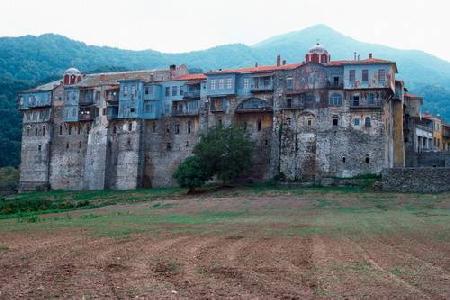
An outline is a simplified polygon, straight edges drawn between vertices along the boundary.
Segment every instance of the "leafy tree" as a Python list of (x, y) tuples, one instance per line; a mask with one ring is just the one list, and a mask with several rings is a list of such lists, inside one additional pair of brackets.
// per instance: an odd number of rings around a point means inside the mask
[(194, 191), (196, 187), (197, 188), (203, 186), (206, 181), (211, 177), (208, 173), (204, 165), (201, 160), (198, 156), (190, 156), (180, 164), (173, 176), (176, 180), (179, 185), (184, 188), (188, 188), (190, 192)]
[(241, 128), (235, 126), (225, 127), (220, 126), (209, 130), (207, 134), (201, 136), (200, 142), (196, 145), (193, 152), (203, 163), (208, 173), (217, 176), (217, 178), (225, 182), (229, 182), (233, 181), (246, 172), (249, 168), (251, 164), (251, 158), (253, 146), (245, 131)]

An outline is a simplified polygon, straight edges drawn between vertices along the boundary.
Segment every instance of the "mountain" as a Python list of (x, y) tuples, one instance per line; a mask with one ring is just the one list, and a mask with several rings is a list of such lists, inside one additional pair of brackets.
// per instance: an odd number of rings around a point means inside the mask
[(424, 109), (434, 113), (439, 113), (445, 118), (450, 119), (450, 63), (437, 57), (418, 50), (402, 50), (380, 45), (364, 43), (342, 34), (324, 25), (318, 25), (301, 30), (273, 37), (253, 45), (234, 44), (218, 46), (205, 50), (174, 54), (167, 54), (151, 50), (135, 51), (107, 47), (93, 46), (58, 35), (48, 34), (37, 36), (7, 37), (0, 38), (0, 117), (6, 126), (0, 132), (0, 166), (9, 165), (17, 166), (19, 162), (21, 128), (19, 114), (16, 108), (16, 92), (55, 78), (59, 78), (65, 69), (73, 65), (84, 72), (164, 68), (171, 64), (186, 64), (191, 68), (207, 71), (222, 68), (230, 68), (254, 65), (256, 61), (260, 64), (274, 64), (278, 53), (289, 62), (303, 61), (304, 55), (311, 46), (319, 40), (331, 54), (333, 59), (350, 59), (356, 51), (363, 58), (372, 52), (375, 57), (397, 61), (399, 72), (398, 77), (405, 81), (411, 92), (425, 96)]

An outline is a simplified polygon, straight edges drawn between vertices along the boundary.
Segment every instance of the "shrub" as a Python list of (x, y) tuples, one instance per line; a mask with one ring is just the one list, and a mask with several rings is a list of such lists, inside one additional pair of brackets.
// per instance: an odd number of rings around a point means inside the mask
[(195, 147), (193, 153), (197, 156), (204, 166), (208, 175), (216, 175), (217, 178), (225, 182), (230, 182), (242, 175), (248, 170), (251, 164), (251, 158), (253, 145), (246, 133), (244, 129), (233, 126), (228, 127), (217, 127), (209, 130), (206, 135), (202, 135), (200, 141)]
[(179, 185), (184, 188), (188, 188), (191, 193), (195, 188), (201, 187), (210, 177), (206, 167), (202, 162), (198, 156), (190, 156), (184, 161), (179, 165), (175, 173), (174, 172), (174, 177)]

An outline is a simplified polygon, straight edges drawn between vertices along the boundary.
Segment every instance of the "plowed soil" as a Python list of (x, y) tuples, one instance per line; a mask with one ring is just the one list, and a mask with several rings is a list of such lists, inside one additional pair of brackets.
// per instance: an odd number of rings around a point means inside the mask
[(35, 224), (13, 219), (0, 220), (0, 299), (59, 298), (89, 299), (166, 298), (258, 298), (262, 299), (359, 298), (396, 298), (441, 299), (450, 298), (450, 201), (447, 195), (442, 195), (437, 199), (425, 200), (417, 196), (392, 195), (331, 193), (308, 193), (300, 195), (272, 195), (188, 198), (110, 207), (41, 216)]

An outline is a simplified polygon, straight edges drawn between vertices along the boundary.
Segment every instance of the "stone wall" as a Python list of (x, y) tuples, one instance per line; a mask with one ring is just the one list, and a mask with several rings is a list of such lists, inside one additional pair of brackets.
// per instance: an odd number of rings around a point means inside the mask
[(387, 191), (406, 192), (426, 193), (430, 193), (450, 191), (450, 168), (394, 168), (392, 169), (385, 169), (382, 173), (382, 182), (383, 190)]

